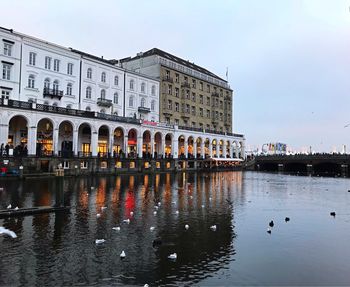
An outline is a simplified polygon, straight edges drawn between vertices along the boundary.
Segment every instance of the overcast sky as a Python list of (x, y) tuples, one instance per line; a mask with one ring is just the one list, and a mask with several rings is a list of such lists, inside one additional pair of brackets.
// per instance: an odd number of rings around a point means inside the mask
[(157, 47), (204, 67), (225, 79), (226, 66), (229, 71), (229, 82), (235, 94), (235, 132), (246, 134), (248, 149), (269, 142), (284, 142), (296, 150), (307, 149), (311, 145), (313, 150), (324, 151), (340, 150), (344, 143), (350, 152), (350, 127), (343, 127), (350, 122), (350, 0), (230, 0), (224, 1), (184, 0), (178, 1), (150, 0), (144, 1), (120, 0), (62, 0), (58, 1), (38, 0), (24, 1), (13, 0), (1, 2), (0, 26), (8, 28), (65, 46), (78, 49), (107, 58), (121, 58)]

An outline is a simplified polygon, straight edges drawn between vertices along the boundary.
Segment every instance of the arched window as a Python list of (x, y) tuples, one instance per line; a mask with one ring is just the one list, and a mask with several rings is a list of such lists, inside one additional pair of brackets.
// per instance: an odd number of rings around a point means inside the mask
[(118, 112), (116, 110), (113, 114), (116, 116), (118, 116)]
[(114, 78), (114, 85), (117, 86), (119, 85), (119, 78), (120, 77), (116, 76)]
[(144, 93), (145, 93), (145, 86), (146, 86), (144, 82), (141, 84), (141, 92)]
[(151, 92), (152, 95), (154, 96), (156, 92), (156, 88), (155, 85), (152, 85)]
[(129, 98), (129, 107), (133, 107), (134, 105), (134, 98), (135, 97), (131, 96)]
[(29, 75), (28, 80), (28, 87), (31, 88), (35, 88), (35, 76), (33, 75)]
[(105, 114), (106, 113), (105, 109), (101, 109), (100, 112), (100, 113)]
[(88, 105), (86, 108), (86, 111), (91, 111), (91, 109)]
[(72, 109), (72, 105), (70, 104), (69, 104), (65, 107), (68, 109)]
[(107, 73), (103, 72), (101, 74), (101, 82), (106, 82), (106, 74)]
[(153, 99), (151, 102), (151, 111), (155, 111), (155, 102)]
[(141, 107), (145, 107), (146, 103), (146, 102), (145, 98), (141, 98)]
[(86, 97), (87, 99), (91, 99), (92, 91), (91, 87), (88, 86), (86, 89)]
[(59, 81), (57, 80), (56, 79), (53, 83), (53, 88), (54, 92), (58, 92), (59, 88)]
[(118, 104), (118, 93), (114, 93), (114, 104)]
[(46, 78), (44, 82), (44, 88), (45, 90), (48, 89), (46, 90), (50, 89), (50, 79), (48, 78)]
[(89, 68), (87, 70), (87, 77), (88, 79), (92, 79), (92, 70), (93, 69)]
[(66, 94), (68, 95), (72, 95), (72, 84), (70, 83), (67, 84), (67, 89)]
[(129, 87), (130, 85), (130, 90), (134, 90), (134, 80), (130, 80), (130, 81), (129, 85), (130, 83)]
[(106, 95), (106, 92), (103, 88), (100, 93), (101, 97), (101, 99), (105, 99)]
[(58, 105), (57, 101), (56, 103), (55, 101), (52, 105), (53, 107), (57, 107)]

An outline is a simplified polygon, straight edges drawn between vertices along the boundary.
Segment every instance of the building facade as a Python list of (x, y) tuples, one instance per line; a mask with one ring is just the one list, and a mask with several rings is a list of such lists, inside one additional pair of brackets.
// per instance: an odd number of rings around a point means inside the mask
[(161, 50), (155, 48), (143, 53), (138, 53), (136, 57), (121, 59), (122, 64), (125, 68), (147, 74), (160, 80), (160, 121), (162, 121), (180, 126), (196, 128), (209, 131), (211, 130), (215, 131), (231, 133), (233, 129), (233, 92), (230, 88), (227, 82), (209, 71), (199, 66), (184, 60)]
[[(136, 70), (124, 69), (119, 61), (103, 59), (80, 51), (60, 46), (6, 29), (0, 27), (0, 57), (2, 74), (0, 80), (0, 143), (7, 156), (76, 157), (153, 158), (170, 158), (201, 159), (214, 157), (219, 158), (244, 158), (244, 136), (221, 130), (201, 129), (197, 127), (181, 126), (182, 121), (173, 125), (170, 120), (164, 123), (160, 120), (160, 112), (164, 112), (161, 101), (159, 80), (151, 74), (145, 75)], [(166, 76), (168, 83), (171, 76), (164, 67), (164, 72)], [(186, 81), (194, 83), (191, 77)], [(179, 77), (179, 87), (183, 78)], [(224, 122), (218, 126), (225, 128)], [(192, 120), (191, 114), (188, 120)]]

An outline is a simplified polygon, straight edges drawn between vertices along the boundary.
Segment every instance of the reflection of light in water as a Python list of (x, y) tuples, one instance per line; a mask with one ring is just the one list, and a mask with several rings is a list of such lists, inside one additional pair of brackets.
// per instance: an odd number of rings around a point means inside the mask
[(135, 206), (135, 199), (134, 192), (133, 190), (129, 190), (126, 195), (125, 204), (125, 217), (131, 218), (130, 213), (130, 212), (134, 210)]
[(104, 206), (106, 198), (106, 178), (101, 178), (100, 181), (100, 183), (97, 190), (96, 195), (96, 211), (99, 212), (101, 211), (101, 207)]
[(112, 200), (111, 198), (113, 205), (111, 206), (117, 206), (117, 205), (119, 201), (119, 195), (121, 187), (121, 178), (119, 175), (116, 179), (115, 184), (115, 188), (112, 195)]

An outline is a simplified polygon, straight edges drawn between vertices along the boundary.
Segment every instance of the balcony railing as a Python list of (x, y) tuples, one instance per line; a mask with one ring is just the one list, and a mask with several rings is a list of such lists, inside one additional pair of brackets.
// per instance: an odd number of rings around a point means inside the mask
[(98, 98), (97, 101), (97, 105), (105, 107), (109, 107), (112, 106), (113, 102), (112, 104), (112, 100), (107, 99), (103, 98)]
[(211, 96), (212, 95), (214, 97), (219, 97), (219, 93), (217, 92), (212, 92)]
[(43, 97), (50, 97), (51, 99), (56, 98), (60, 100), (61, 99), (63, 95), (63, 91), (56, 89), (54, 89), (44, 88), (43, 93)]
[(162, 78), (162, 80), (166, 82), (173, 83), (173, 81), (174, 83), (173, 78), (165, 76), (165, 77)]
[(191, 88), (191, 85), (187, 82), (183, 82), (181, 85), (182, 88)]
[(140, 107), (142, 106), (138, 107), (138, 112), (143, 113), (149, 113), (151, 111), (150, 108), (144, 107)]

